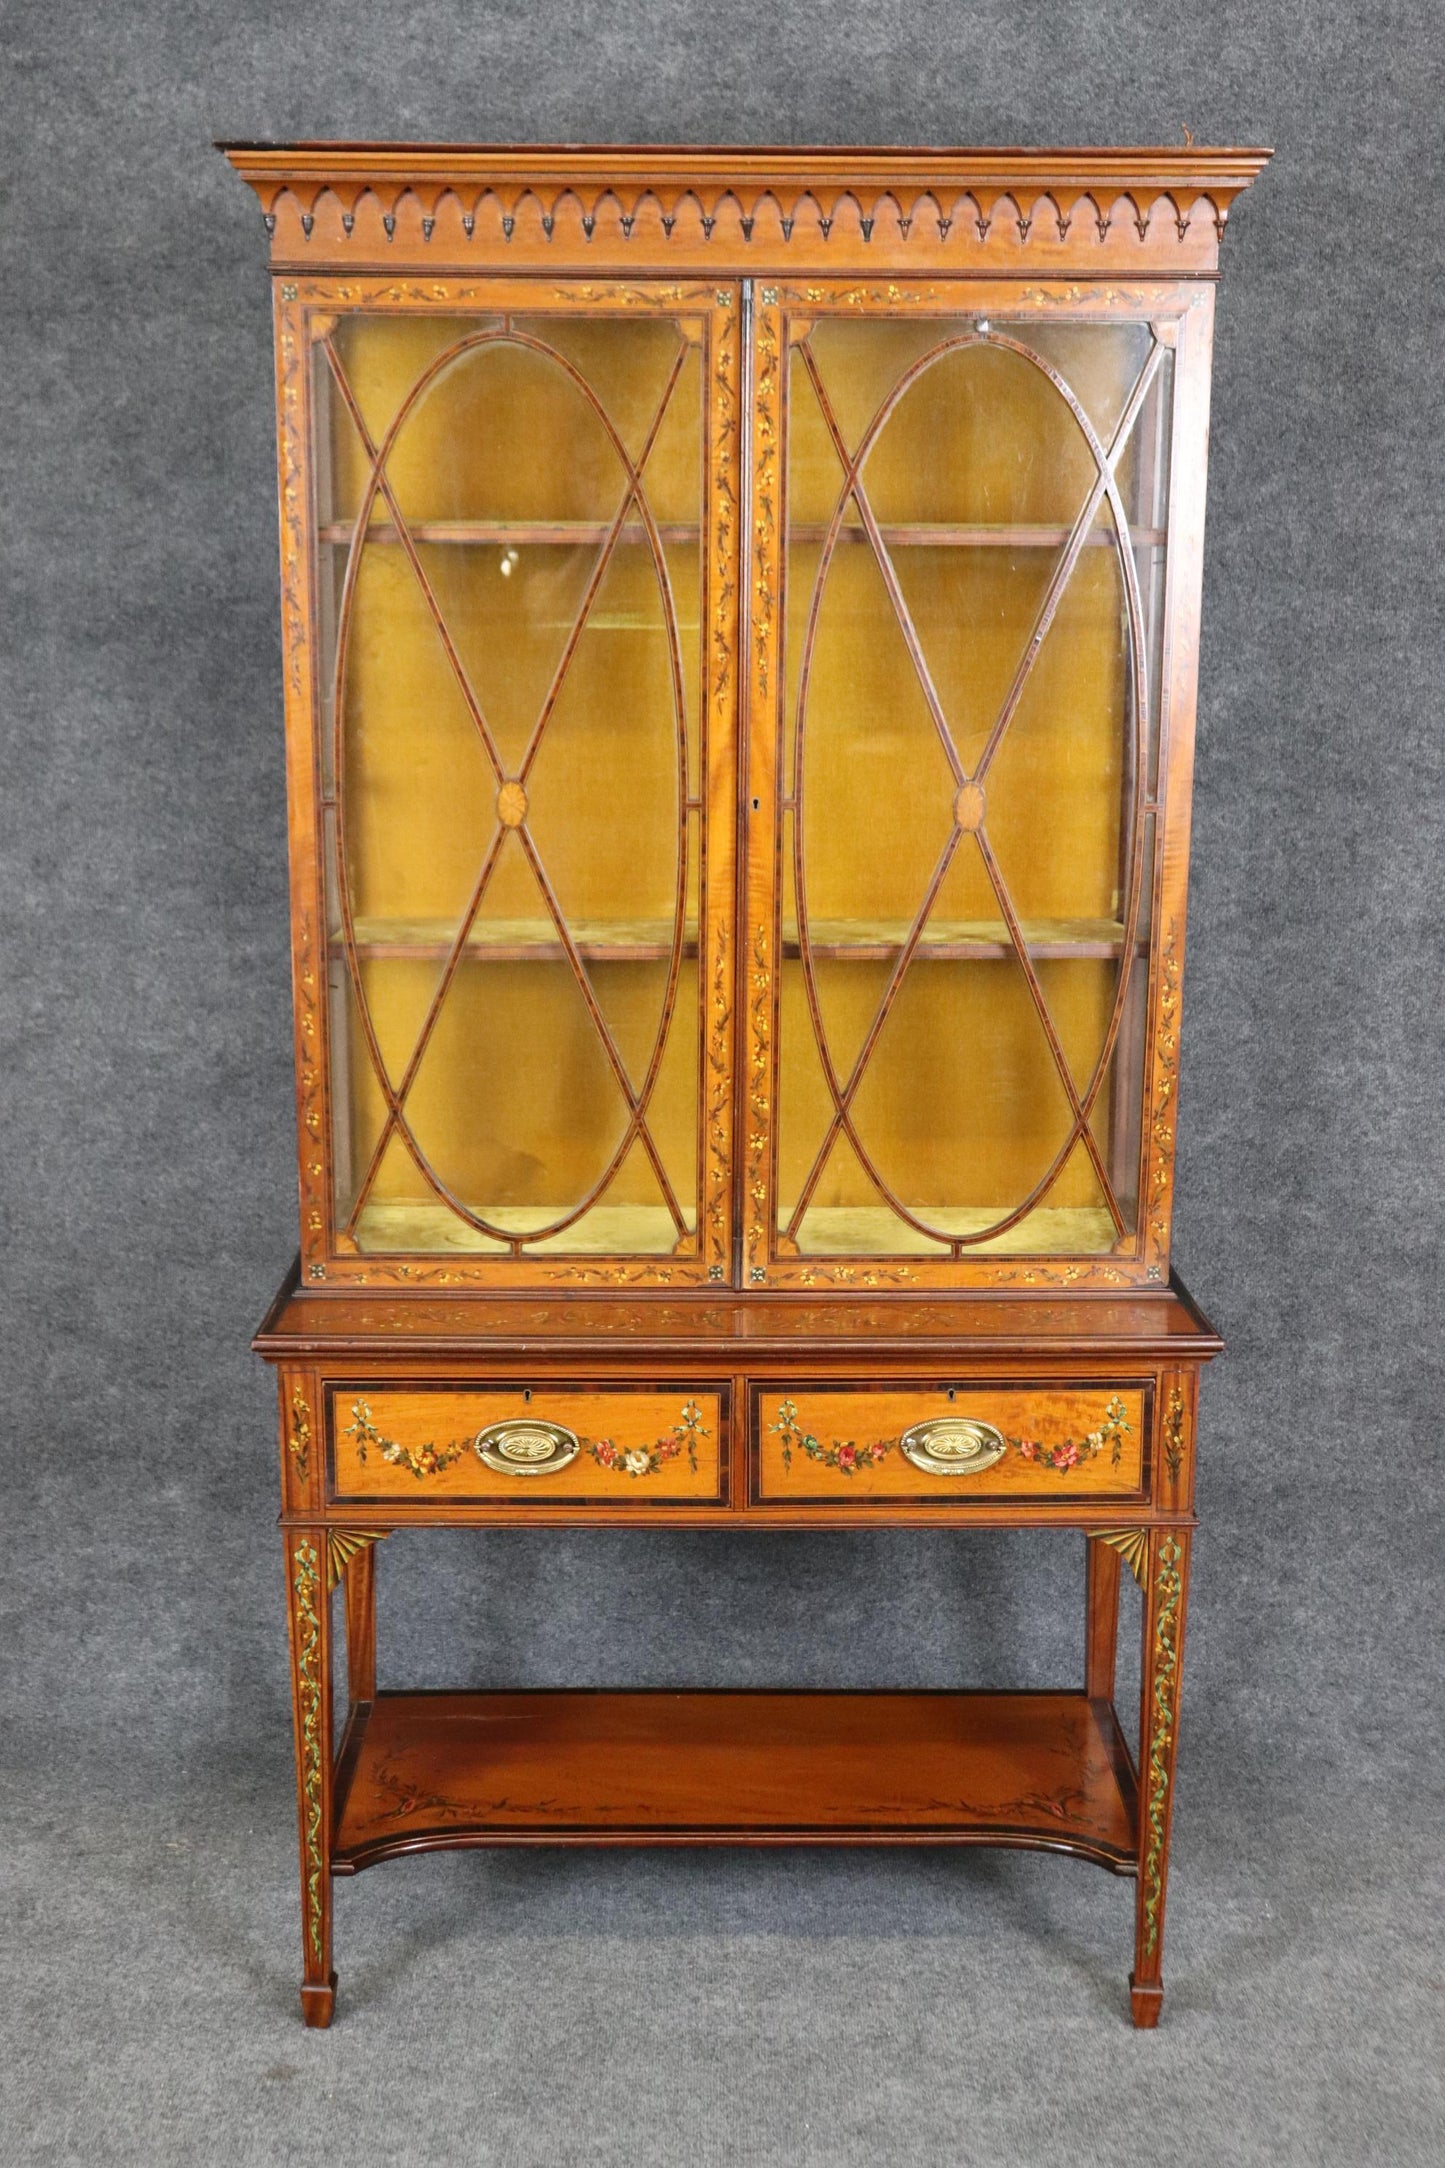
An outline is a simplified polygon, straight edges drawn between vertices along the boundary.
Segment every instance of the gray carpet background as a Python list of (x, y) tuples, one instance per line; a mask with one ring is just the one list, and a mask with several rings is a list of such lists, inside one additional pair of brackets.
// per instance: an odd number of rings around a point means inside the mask
[[(1437, 2162), (1445, 2152), (1445, 1968), (1441, 1932), (1441, 1144), (1445, 407), (1445, 31), (1434, 3), (896, 0), (396, 4), (46, 7), (0, 4), (0, 505), (4, 1482), (0, 1518), (0, 2159), (42, 2162), (350, 2162), (932, 2164)], [(1173, 142), (1275, 143), (1279, 149), (1227, 235), (1217, 356), (1176, 1261), (1230, 1344), (1208, 1382), (1162, 2031), (1127, 2029), (1130, 1889), (1076, 1863), (1002, 1855), (481, 1855), (391, 1865), (339, 1891), (337, 2027), (303, 2034), (272, 1390), (246, 1342), (295, 1246), (270, 348), (264, 238), (253, 198), (208, 147), (215, 136), (891, 142)], [(1077, 1677), (1083, 1561), (1075, 1538), (510, 1534), (392, 1542), (382, 1564), (383, 1683), (1048, 1683)]]

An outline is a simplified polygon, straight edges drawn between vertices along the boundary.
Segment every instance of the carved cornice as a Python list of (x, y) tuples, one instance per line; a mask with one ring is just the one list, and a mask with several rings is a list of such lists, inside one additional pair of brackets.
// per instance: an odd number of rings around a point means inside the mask
[(1076, 229), (1103, 242), (1121, 222), (1148, 239), (1160, 208), (1180, 242), (1201, 217), (1221, 237), (1233, 198), (1255, 179), (1270, 154), (1266, 150), (1181, 148), (728, 150), (650, 147), (446, 146), (321, 143), (286, 146), (222, 145), (229, 160), (256, 191), (270, 229), (289, 198), (307, 243), (329, 198), (349, 241), (360, 209), (374, 204), (388, 242), (404, 209), (415, 207), (423, 243), (430, 243), (444, 207), (457, 214), (467, 242), (488, 238), (482, 222), (494, 218), (502, 241), (511, 242), (520, 214), (536, 214), (548, 238), (560, 214), (576, 216), (588, 241), (603, 219), (628, 240), (640, 215), (654, 210), (668, 239), (709, 241), (724, 213), (739, 223), (743, 242), (750, 242), (760, 215), (786, 244), (800, 223), (826, 240), (836, 220), (848, 219), (868, 243), (880, 217), (905, 243), (915, 227), (933, 227), (942, 241), (958, 226), (986, 244), (993, 235), (1068, 241)]

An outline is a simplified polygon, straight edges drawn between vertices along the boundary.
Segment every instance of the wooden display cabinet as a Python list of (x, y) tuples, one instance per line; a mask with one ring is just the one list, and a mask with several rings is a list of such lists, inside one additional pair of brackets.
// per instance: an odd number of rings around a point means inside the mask
[[(302, 1245), (255, 1346), (278, 1368), (301, 1837), (305, 2018), (332, 2016), (331, 1879), (407, 1850), (503, 1843), (987, 1843), (1071, 1851), (1138, 1880), (1132, 2015), (1156, 2022), (1191, 1530), (1198, 1372), (1220, 1344), (1169, 1268), (1214, 277), (1226, 213), (1268, 155), (1251, 151), (732, 152), (313, 145), (227, 151), (263, 204), (274, 277)], [(1088, 1539), (1082, 1679), (1055, 1694), (415, 1694), (377, 1688), (374, 1546), (401, 1527), (516, 1525), (1053, 1527)], [(1144, 1587), (1139, 1758), (1112, 1704), (1122, 1566)], [(343, 1589), (349, 1709), (332, 1710), (332, 1589)]]

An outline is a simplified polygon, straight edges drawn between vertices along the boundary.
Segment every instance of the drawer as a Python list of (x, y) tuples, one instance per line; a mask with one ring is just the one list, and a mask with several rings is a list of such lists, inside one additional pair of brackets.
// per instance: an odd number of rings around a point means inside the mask
[(541, 1386), (358, 1382), (328, 1385), (325, 1399), (331, 1496), (338, 1501), (511, 1502), (529, 1506), (586, 1501), (620, 1504), (723, 1501), (728, 1390), (718, 1384), (704, 1389), (552, 1384)]
[(1138, 1499), (1144, 1494), (1152, 1385), (1137, 1380), (1123, 1383), (977, 1384), (948, 1389), (935, 1384), (862, 1386), (779, 1381), (751, 1386), (753, 1498), (758, 1503), (881, 1501), (964, 1504), (981, 1498)]

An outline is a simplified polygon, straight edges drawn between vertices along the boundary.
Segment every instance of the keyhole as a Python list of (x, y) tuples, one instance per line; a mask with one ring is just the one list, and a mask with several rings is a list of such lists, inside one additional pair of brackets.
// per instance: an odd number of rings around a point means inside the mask
[(525, 1389), (523, 1394), (524, 1404), (530, 1404), (532, 1397), (532, 1393), (531, 1389)]
[(753, 812), (760, 810), (760, 798), (754, 797), (751, 802)]
[(956, 1398), (956, 1389), (950, 1387), (947, 1391), (947, 1398), (950, 1403), (954, 1402)]

